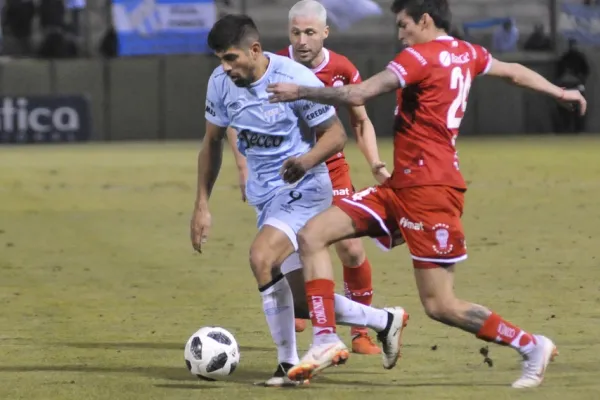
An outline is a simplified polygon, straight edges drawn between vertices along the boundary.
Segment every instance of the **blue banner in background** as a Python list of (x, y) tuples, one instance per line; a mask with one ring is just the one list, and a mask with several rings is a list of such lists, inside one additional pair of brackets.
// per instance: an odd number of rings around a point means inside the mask
[(558, 29), (565, 37), (575, 39), (582, 45), (595, 46), (600, 46), (600, 6), (590, 6), (578, 4), (562, 4), (559, 16)]
[(114, 27), (117, 33), (118, 47), (118, 55), (123, 56), (173, 54), (209, 53), (206, 41), (208, 33), (216, 21), (217, 10), (213, 0), (113, 0), (112, 11)]

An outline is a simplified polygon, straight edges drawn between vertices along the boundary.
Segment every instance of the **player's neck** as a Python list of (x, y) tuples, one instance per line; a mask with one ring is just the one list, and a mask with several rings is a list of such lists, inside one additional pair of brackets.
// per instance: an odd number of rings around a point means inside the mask
[(322, 48), (318, 55), (308, 63), (304, 64), (307, 68), (314, 69), (321, 65), (325, 59), (325, 52), (323, 48)]
[(432, 41), (437, 39), (441, 37), (448, 37), (449, 35), (446, 31), (441, 29), (439, 30), (436, 29), (433, 33), (432, 31), (432, 36), (430, 40)]
[(252, 83), (258, 82), (265, 74), (268, 68), (270, 61), (270, 59), (263, 53), (260, 57), (256, 65), (254, 72), (255, 81)]

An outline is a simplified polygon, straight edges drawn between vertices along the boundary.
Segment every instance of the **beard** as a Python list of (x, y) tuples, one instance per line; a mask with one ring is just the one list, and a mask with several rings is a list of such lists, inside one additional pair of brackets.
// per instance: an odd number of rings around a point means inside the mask
[(237, 87), (247, 87), (251, 85), (254, 81), (253, 77), (249, 76), (248, 77), (244, 77), (237, 75), (231, 76), (233, 75), (229, 75), (230, 78)]

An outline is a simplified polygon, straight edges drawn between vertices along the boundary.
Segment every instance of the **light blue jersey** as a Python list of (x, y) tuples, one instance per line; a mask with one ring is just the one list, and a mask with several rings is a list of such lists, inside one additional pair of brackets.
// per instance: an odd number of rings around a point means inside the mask
[[(323, 83), (306, 67), (288, 58), (265, 52), (270, 61), (266, 72), (262, 78), (248, 87), (237, 87), (224, 71), (222, 67), (217, 67), (210, 76), (207, 91), (205, 117), (211, 123), (221, 127), (233, 127), (238, 133), (238, 148), (242, 154), (246, 156), (249, 176), (246, 186), (246, 194), (249, 204), (256, 206), (264, 205), (281, 191), (292, 187), (283, 181), (279, 173), (281, 167), (287, 158), (304, 154), (314, 146), (316, 139), (313, 128), (335, 115), (335, 107), (303, 100), (287, 103), (269, 103), (269, 95), (265, 90), (270, 83), (289, 82), (304, 86), (323, 87)], [(317, 176), (320, 182), (322, 174), (329, 180), (326, 165), (322, 163), (307, 172), (306, 180)]]

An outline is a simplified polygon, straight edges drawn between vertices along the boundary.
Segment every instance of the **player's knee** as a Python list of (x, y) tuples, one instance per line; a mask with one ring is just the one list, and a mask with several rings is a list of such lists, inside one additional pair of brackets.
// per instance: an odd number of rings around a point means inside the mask
[(444, 299), (435, 297), (430, 297), (432, 298), (422, 299), (422, 303), (427, 316), (434, 320), (445, 323), (454, 319), (453, 317), (455, 313), (453, 305), (454, 301), (448, 299)]
[(347, 239), (349, 240), (344, 240), (337, 243), (336, 246), (337, 253), (343, 265), (349, 267), (353, 267), (361, 265), (365, 259), (365, 252), (362, 243), (361, 239)]
[(309, 223), (302, 228), (298, 233), (297, 238), (299, 250), (301, 254), (311, 253), (323, 246), (317, 231), (313, 228), (313, 224)]
[(272, 253), (267, 249), (261, 248), (258, 246), (251, 246), (249, 254), (249, 261), (253, 272), (259, 282), (266, 280), (267, 282), (271, 280), (271, 272), (274, 266), (274, 261)]

